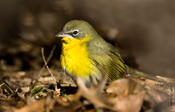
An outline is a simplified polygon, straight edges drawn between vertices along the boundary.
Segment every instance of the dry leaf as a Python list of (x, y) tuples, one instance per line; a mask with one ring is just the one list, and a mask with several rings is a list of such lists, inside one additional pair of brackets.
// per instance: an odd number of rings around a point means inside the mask
[(55, 101), (49, 98), (45, 98), (47, 99), (42, 99), (35, 102), (24, 107), (20, 109), (15, 109), (14, 112), (45, 112), (47, 108), (48, 109), (49, 109), (53, 108), (54, 102)]
[(113, 107), (112, 106), (113, 110), (116, 110), (122, 112), (139, 112), (141, 108), (145, 94), (145, 92), (143, 91), (137, 94), (129, 95), (125, 97), (118, 97), (115, 99), (116, 101)]
[(130, 94), (136, 93), (141, 91), (143, 87), (137, 83), (137, 82), (132, 79), (121, 79), (111, 82), (111, 84), (107, 87), (106, 92), (107, 90), (107, 93), (113, 94), (118, 96), (122, 96), (124, 97)]

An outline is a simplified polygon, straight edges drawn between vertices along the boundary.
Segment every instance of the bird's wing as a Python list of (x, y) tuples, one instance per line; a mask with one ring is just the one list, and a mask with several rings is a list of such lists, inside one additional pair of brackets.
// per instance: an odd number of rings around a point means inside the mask
[(108, 54), (111, 59), (109, 62), (109, 66), (108, 64), (109, 68), (109, 78), (112, 80), (119, 79), (117, 78), (125, 77), (127, 71), (126, 68), (125, 64), (120, 55), (116, 50), (116, 52), (112, 51), (111, 50)]
[(114, 80), (119, 78), (124, 77), (124, 76), (126, 72), (126, 68), (124, 63), (120, 55), (117, 50), (118, 49), (116, 49), (111, 45), (107, 43), (95, 43), (94, 42), (93, 47), (89, 48), (92, 50), (89, 50), (89, 54), (91, 59), (96, 63), (96, 66), (100, 66), (98, 67), (103, 68), (99, 70), (103, 73), (104, 76), (104, 73), (108, 75), (110, 80)]

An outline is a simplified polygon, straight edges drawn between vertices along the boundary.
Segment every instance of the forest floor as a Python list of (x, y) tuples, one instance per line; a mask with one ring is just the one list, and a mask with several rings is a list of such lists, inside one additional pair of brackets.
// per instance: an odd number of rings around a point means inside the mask
[[(62, 69), (58, 67), (53, 67), (49, 68), (46, 61), (45, 64), (47, 65), (42, 67), (38, 70), (14, 71), (16, 66), (10, 66), (5, 63), (1, 62), (0, 85), (0, 112), (112, 112), (116, 111), (121, 112), (173, 112), (175, 109), (175, 90), (174, 81), (175, 80), (159, 76), (155, 76), (156, 80), (134, 77), (129, 77), (111, 82), (107, 82), (103, 81), (97, 85), (91, 85), (91, 88), (86, 88), (80, 81), (79, 84), (82, 85), (78, 88), (74, 81), (69, 76), (64, 73)], [(43, 56), (43, 60), (47, 61), (46, 60)]]

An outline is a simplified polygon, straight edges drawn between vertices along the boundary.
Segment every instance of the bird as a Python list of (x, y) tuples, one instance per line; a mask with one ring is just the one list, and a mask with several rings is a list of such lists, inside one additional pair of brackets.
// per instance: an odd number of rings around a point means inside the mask
[(56, 34), (56, 37), (61, 38), (62, 48), (60, 59), (61, 65), (62, 67), (67, 73), (76, 78), (77, 77), (81, 78), (85, 84), (89, 85), (92, 81), (93, 84), (98, 84), (99, 81), (106, 75), (108, 76), (108, 80), (111, 81), (121, 78), (125, 77), (127, 73), (127, 67), (124, 62), (120, 54), (118, 49), (111, 44), (104, 40), (102, 36), (100, 36), (92, 26), (92, 25), (87, 22), (83, 20), (72, 20), (67, 22), (64, 26), (62, 31)]

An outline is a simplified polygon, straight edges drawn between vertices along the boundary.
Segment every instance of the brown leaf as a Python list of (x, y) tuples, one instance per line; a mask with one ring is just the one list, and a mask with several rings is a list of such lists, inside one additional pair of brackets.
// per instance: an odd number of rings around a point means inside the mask
[(129, 95), (125, 97), (118, 97), (114, 100), (116, 100), (114, 106), (113, 105), (113, 110), (117, 110), (121, 112), (139, 112), (141, 108), (145, 94), (145, 92), (143, 91), (137, 94)]
[(124, 97), (129, 95), (130, 94), (136, 93), (141, 91), (143, 87), (140, 85), (135, 81), (131, 79), (121, 79), (111, 82), (111, 83), (107, 88), (106, 90), (108, 94), (109, 93), (122, 97), (120, 96)]
[(47, 99), (42, 99), (35, 102), (24, 107), (19, 109), (15, 109), (14, 112), (45, 112), (47, 108), (48, 109), (50, 110), (53, 106), (54, 104), (54, 100), (53, 100), (49, 98), (45, 98)]

